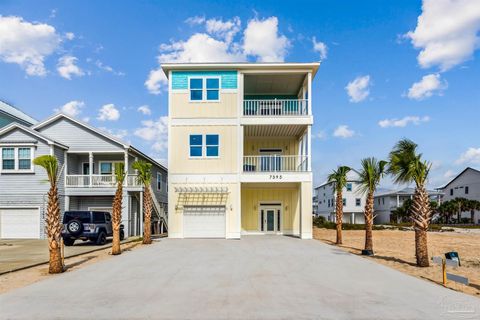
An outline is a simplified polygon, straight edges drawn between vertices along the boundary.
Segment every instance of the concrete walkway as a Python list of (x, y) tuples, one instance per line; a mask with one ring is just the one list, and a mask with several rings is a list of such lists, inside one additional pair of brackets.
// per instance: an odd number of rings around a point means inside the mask
[(480, 300), (404, 274), (371, 261), (356, 256), (314, 240), (306, 240), (277, 236), (252, 236), (239, 240), (185, 240), (163, 239), (148, 247), (140, 248), (70, 273), (63, 274), (5, 294), (0, 295), (0, 319), (238, 319), (480, 319)]

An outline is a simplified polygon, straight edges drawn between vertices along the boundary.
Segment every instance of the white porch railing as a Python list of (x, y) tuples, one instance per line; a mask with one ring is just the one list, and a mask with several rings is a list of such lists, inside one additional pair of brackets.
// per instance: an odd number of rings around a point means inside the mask
[(244, 116), (291, 116), (308, 115), (308, 99), (271, 99), (267, 100), (244, 100), (244, 107), (243, 112)]
[[(95, 175), (66, 175), (66, 187), (71, 187), (86, 188), (90, 187), (97, 188), (105, 187), (108, 188), (112, 188), (116, 187), (116, 180), (115, 176), (111, 175)], [(126, 186), (130, 186), (137, 187), (142, 185), (138, 183), (136, 178), (137, 176), (133, 174), (129, 174), (126, 178)]]
[(308, 171), (308, 156), (300, 155), (262, 155), (258, 156), (243, 156), (243, 171), (246, 172), (304, 172)]

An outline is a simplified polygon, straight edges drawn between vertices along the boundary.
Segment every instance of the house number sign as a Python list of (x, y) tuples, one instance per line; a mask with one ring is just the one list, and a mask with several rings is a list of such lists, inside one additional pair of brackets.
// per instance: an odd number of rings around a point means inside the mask
[(273, 174), (271, 175), (270, 176), (270, 180), (279, 180), (283, 179), (283, 176), (279, 174)]

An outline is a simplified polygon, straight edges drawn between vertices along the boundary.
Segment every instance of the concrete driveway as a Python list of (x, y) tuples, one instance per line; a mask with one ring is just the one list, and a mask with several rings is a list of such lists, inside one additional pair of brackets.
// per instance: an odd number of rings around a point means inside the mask
[(5, 294), (0, 295), (0, 318), (5, 319), (198, 319), (480, 319), (480, 300), (404, 274), (314, 240), (310, 241), (278, 236), (250, 236), (239, 240), (186, 240), (164, 239), (153, 244), (89, 266), (74, 272), (63, 274)]

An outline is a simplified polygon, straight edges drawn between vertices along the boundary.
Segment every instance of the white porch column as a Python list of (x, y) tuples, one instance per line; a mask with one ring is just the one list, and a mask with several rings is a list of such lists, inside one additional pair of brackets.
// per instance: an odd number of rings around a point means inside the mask
[(68, 154), (66, 150), (64, 152), (64, 186), (67, 186), (67, 182), (68, 166)]
[(93, 183), (93, 165), (93, 152), (89, 152), (89, 186), (92, 187)]
[(355, 214), (356, 213), (352, 212), (351, 217), (351, 223), (354, 224), (355, 224)]
[(308, 74), (308, 109), (308, 115), (312, 115), (312, 92), (311, 88), (312, 84), (312, 75), (310, 71)]
[(141, 191), (140, 194), (139, 198), (140, 202), (140, 207), (139, 222), (140, 228), (139, 235), (142, 236), (143, 236), (143, 215), (144, 217), (143, 210), (143, 191)]
[(399, 196), (397, 193), (396, 201), (397, 199), (396, 204), (397, 208), (400, 207), (400, 203)]
[(70, 196), (65, 196), (65, 200), (64, 203), (65, 207), (65, 211), (69, 211), (70, 209)]
[(126, 173), (126, 175), (124, 181), (124, 186), (128, 186), (128, 181), (129, 165), (129, 161), (128, 150), (127, 148), (124, 152), (124, 170)]
[(311, 125), (308, 125), (307, 132), (307, 144), (306, 148), (307, 166), (307, 171), (311, 172), (312, 170), (312, 165), (311, 167), (312, 162), (311, 155), (312, 155), (311, 144)]
[(124, 226), (124, 230), (125, 238), (128, 238), (130, 233), (130, 205), (131, 202), (130, 199), (131, 196), (124, 189), (123, 193), (122, 214), (122, 223)]
[(301, 203), (300, 208), (300, 235), (301, 239), (312, 239), (312, 184), (309, 180), (309, 182), (301, 182), (300, 191), (300, 199)]

